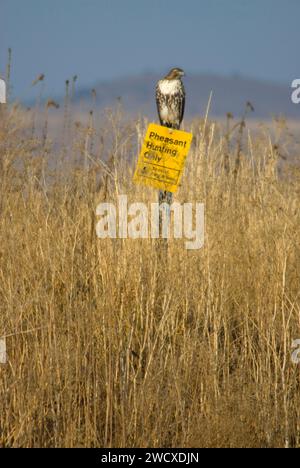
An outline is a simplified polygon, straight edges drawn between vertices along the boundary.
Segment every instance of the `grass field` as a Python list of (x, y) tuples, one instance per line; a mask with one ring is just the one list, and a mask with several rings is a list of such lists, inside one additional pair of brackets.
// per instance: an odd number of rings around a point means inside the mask
[(42, 114), (12, 106), (1, 113), (0, 134), (0, 336), (6, 336), (8, 363), (0, 366), (0, 447), (300, 447), (300, 366), (291, 362), (292, 342), (300, 337), (300, 170), (287, 155), (294, 139), (283, 121), (273, 123), (273, 133), (262, 126), (254, 134), (238, 124), (228, 116), (227, 128), (204, 118), (188, 123), (185, 129), (193, 132), (194, 140), (180, 189), (174, 198), (179, 201), (199, 201), (205, 204), (206, 221), (205, 244), (201, 250), (187, 251), (180, 240), (170, 240), (168, 250), (163, 252), (154, 240), (99, 240), (95, 234), (96, 206), (101, 201), (111, 201), (124, 192), (131, 201), (157, 201), (157, 192), (131, 183), (137, 152), (148, 122), (127, 119), (118, 111), (108, 112), (99, 126), (91, 114), (75, 123), (66, 104), (61, 131), (62, 139), (59, 146), (50, 141), (48, 130), (49, 115), (55, 113), (54, 104), (50, 102)]

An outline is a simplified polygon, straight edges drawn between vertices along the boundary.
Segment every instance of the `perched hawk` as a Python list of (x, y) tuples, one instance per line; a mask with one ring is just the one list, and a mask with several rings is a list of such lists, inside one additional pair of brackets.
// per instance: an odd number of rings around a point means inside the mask
[(185, 92), (181, 77), (184, 76), (184, 71), (179, 68), (173, 68), (164, 78), (158, 81), (156, 88), (156, 100), (158, 113), (161, 125), (171, 128), (179, 129), (184, 114), (185, 100)]

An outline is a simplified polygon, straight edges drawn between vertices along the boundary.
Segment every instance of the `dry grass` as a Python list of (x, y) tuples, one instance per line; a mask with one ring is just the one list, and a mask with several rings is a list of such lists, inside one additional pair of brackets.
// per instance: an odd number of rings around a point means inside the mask
[[(98, 131), (91, 113), (87, 126), (68, 120), (63, 127), (71, 133), (72, 144), (67, 147), (64, 140), (63, 155), (50, 143), (45, 124), (41, 136), (37, 135), (30, 116), (17, 108), (10, 108), (2, 122), (0, 140), (0, 336), (7, 335), (9, 363), (0, 367), (0, 447), (47, 447), (102, 446), (109, 447), (211, 447), (300, 446), (300, 368), (291, 362), (291, 341), (300, 337), (300, 252), (299, 171), (285, 163), (278, 176), (279, 145), (274, 147), (267, 132), (262, 130), (254, 137), (247, 135), (242, 152), (232, 134), (226, 137), (221, 127), (205, 121), (194, 122), (188, 127), (196, 135), (181, 187), (175, 198), (179, 201), (198, 201), (206, 203), (206, 235), (204, 248), (198, 251), (185, 251), (183, 241), (171, 240), (165, 260), (161, 262), (156, 244), (150, 240), (99, 240), (95, 233), (95, 209), (99, 200), (113, 200), (120, 192), (137, 201), (156, 201), (156, 191), (134, 186), (131, 180), (136, 152), (135, 146), (143, 134), (145, 122), (129, 122), (111, 113)], [(234, 172), (237, 146), (240, 152), (238, 174)], [(108, 176), (99, 161), (106, 159), (111, 172)], [(281, 127), (280, 142), (285, 146), (285, 135)], [(69, 119), (68, 110), (64, 109), (65, 119)]]

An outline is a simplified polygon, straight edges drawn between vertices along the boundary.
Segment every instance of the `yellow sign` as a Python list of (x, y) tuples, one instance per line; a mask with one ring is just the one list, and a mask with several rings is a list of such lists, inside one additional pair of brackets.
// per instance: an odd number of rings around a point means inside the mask
[(134, 176), (134, 182), (150, 186), (159, 189), (174, 192), (177, 190), (183, 170), (186, 158), (189, 151), (192, 139), (192, 134), (183, 131), (170, 129), (169, 128), (151, 123), (148, 128), (139, 157), (138, 162)]

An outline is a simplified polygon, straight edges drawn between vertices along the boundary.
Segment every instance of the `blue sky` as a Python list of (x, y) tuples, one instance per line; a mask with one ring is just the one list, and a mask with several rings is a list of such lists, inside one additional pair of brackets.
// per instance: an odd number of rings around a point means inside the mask
[(185, 69), (187, 73), (198, 72), (212, 72), (224, 75), (238, 74), (288, 84), (300, 75), (299, 47), (300, 39), (300, 0), (85, 0), (0, 0), (0, 74), (4, 75), (8, 47), (13, 48), (12, 84), (15, 97), (32, 97), (31, 81), (40, 73), (46, 73), (47, 94), (59, 95), (63, 93), (65, 80), (77, 73), (79, 86), (90, 86), (98, 81), (150, 71), (164, 72), (171, 66), (177, 65)]

